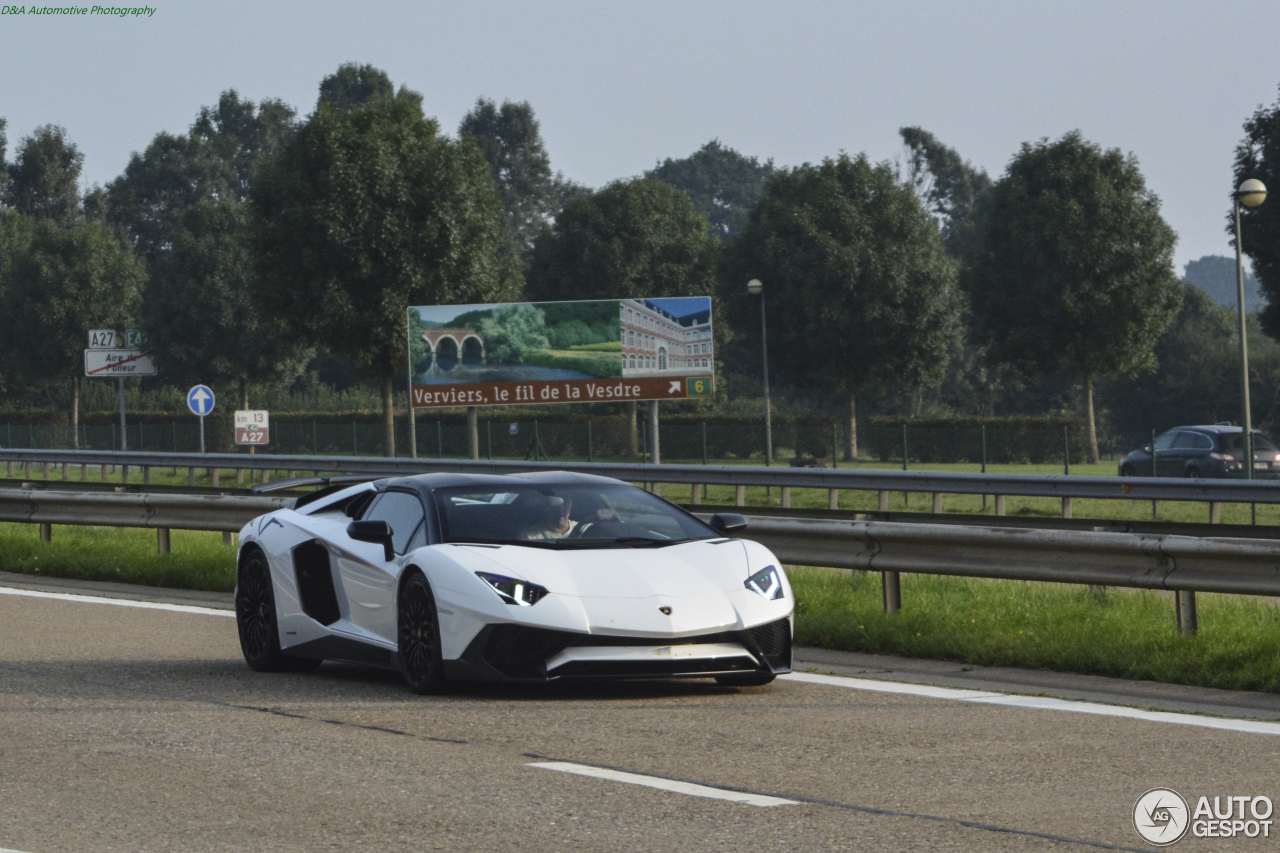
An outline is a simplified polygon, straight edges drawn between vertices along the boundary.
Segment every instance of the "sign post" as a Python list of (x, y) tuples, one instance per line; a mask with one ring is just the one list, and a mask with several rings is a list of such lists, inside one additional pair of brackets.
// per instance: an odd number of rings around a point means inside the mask
[(144, 349), (150, 346), (149, 338), (140, 330), (126, 330), (126, 349), (117, 348), (121, 342), (120, 337), (114, 330), (90, 330), (88, 337), (88, 347), (85, 351), (85, 377), (117, 377), (121, 433), (120, 450), (127, 450), (126, 408), (124, 378), (131, 376), (152, 376), (158, 373), (151, 353)]
[(205, 416), (211, 413), (214, 408), (216, 401), (215, 397), (211, 389), (204, 385), (196, 385), (189, 390), (186, 398), (189, 409), (200, 418), (200, 453), (205, 454), (205, 439), (204, 420)]
[(234, 414), (234, 426), (235, 444), (240, 445), (246, 445), (250, 447), (250, 454), (253, 454), (255, 447), (269, 443), (269, 413), (265, 410), (237, 410)]

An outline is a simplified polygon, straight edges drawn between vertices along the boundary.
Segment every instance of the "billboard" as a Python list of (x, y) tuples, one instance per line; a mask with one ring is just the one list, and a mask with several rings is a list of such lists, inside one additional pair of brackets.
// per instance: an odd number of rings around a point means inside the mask
[(714, 389), (714, 358), (710, 297), (681, 297), (676, 298), (411, 307), (408, 314), (412, 399), (414, 408), (586, 402), (607, 402), (711, 397)]

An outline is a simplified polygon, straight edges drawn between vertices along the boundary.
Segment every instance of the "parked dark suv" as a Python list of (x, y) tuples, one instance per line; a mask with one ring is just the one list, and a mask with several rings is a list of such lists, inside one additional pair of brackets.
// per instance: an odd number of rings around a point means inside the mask
[[(1244, 478), (1246, 473), (1241, 463), (1243, 430), (1238, 426), (1215, 425), (1176, 427), (1155, 438), (1155, 476), (1201, 478)], [(1258, 431), (1253, 430), (1255, 479), (1280, 479), (1280, 450)], [(1120, 461), (1119, 471), (1120, 476), (1153, 476), (1151, 445), (1130, 452)]]

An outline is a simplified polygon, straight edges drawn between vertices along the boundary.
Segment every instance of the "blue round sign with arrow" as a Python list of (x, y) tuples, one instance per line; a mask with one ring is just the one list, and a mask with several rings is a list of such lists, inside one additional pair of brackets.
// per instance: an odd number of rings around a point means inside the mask
[(211, 413), (215, 406), (216, 401), (213, 391), (205, 385), (197, 385), (189, 390), (186, 398), (188, 407), (195, 415), (203, 417)]

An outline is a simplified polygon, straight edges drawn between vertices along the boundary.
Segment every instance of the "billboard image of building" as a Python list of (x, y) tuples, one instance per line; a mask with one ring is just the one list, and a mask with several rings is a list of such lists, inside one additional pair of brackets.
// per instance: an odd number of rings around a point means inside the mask
[(624, 300), (620, 301), (622, 344), (622, 373), (623, 377), (640, 376), (659, 376), (675, 374), (712, 376), (714, 360), (709, 297), (688, 298)]
[(508, 405), (518, 403), (603, 402), (712, 396), (714, 367), (711, 343), (711, 309), (709, 297), (410, 307), (408, 318), (412, 399), (416, 408), (468, 405)]

